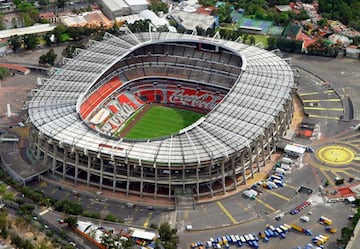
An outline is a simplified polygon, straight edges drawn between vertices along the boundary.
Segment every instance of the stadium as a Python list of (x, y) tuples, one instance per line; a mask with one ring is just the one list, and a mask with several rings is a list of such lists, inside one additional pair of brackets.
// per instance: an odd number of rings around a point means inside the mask
[(178, 196), (190, 195), (195, 198), (208, 197), (234, 190), (256, 174), (275, 151), (277, 141), (286, 131), (291, 121), (293, 111), (292, 98), (296, 91), (293, 70), (287, 62), (274, 53), (255, 47), (236, 42), (176, 33), (132, 33), (128, 31), (118, 37), (106, 33), (102, 41), (90, 41), (87, 49), (76, 49), (74, 58), (65, 58), (60, 68), (54, 68), (47, 79), (39, 79), (39, 85), (28, 104), (28, 115), (31, 122), (30, 137), (30, 151), (49, 169), (49, 173), (75, 184), (82, 184), (104, 190), (145, 197), (174, 199)]

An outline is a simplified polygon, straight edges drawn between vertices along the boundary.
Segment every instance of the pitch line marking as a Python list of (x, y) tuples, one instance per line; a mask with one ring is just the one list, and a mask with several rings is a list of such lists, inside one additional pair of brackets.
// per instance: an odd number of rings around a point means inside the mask
[(217, 204), (223, 212), (230, 220), (231, 222), (232, 220), (233, 224), (238, 224), (238, 223), (235, 219), (230, 213), (223, 205), (220, 201), (215, 202), (217, 203)]

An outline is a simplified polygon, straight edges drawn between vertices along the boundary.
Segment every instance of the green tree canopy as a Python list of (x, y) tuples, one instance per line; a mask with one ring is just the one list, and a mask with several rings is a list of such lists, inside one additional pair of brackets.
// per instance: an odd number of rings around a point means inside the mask
[(54, 66), (54, 65), (57, 55), (52, 48), (48, 52), (40, 56), (39, 60), (39, 64), (48, 64), (52, 66)]
[(74, 57), (74, 53), (77, 47), (78, 48), (84, 49), (85, 47), (85, 45), (80, 42), (76, 42), (76, 43), (69, 44), (62, 52), (62, 56), (66, 57), (67, 58), (72, 58)]
[(28, 34), (24, 36), (24, 45), (25, 49), (30, 50), (34, 50), (37, 46), (39, 44), (39, 40), (37, 35), (35, 34)]
[(73, 216), (69, 216), (65, 218), (64, 221), (66, 224), (67, 222), (68, 227), (72, 229), (76, 228), (77, 227), (77, 223), (78, 221), (77, 217)]
[(20, 2), (17, 6), (18, 10), (22, 13), (19, 14), (22, 16), (24, 23), (25, 26), (30, 26), (39, 21), (39, 12), (31, 3), (23, 1), (24, 2)]
[(177, 244), (179, 241), (179, 239), (177, 235), (176, 236), (177, 231), (175, 229), (171, 229), (169, 223), (162, 223), (159, 228), (158, 231), (160, 237), (158, 242), (166, 249), (175, 249), (177, 248)]
[(14, 35), (10, 37), (8, 41), (9, 42), (9, 46), (12, 48), (15, 53), (16, 53), (21, 46), (22, 42), (22, 38), (21, 37), (17, 35)]
[(151, 10), (156, 13), (160, 12), (161, 10), (164, 13), (168, 13), (168, 8), (167, 4), (159, 0), (151, 0), (150, 9)]
[(1, 67), (0, 68), (0, 79), (3, 79), (9, 76), (10, 74), (9, 70), (7, 68)]

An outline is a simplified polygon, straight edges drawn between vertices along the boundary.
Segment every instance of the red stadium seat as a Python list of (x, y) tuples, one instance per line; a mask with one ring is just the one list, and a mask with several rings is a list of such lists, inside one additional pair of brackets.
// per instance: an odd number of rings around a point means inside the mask
[(118, 97), (119, 103), (123, 104), (127, 104), (133, 107), (135, 110), (138, 109), (138, 106), (125, 95), (127, 94), (122, 94)]
[(122, 85), (122, 83), (118, 77), (119, 76), (115, 76), (109, 81), (105, 84), (100, 87), (94, 92), (81, 104), (80, 109), (80, 114), (83, 119), (86, 119), (91, 112), (105, 99)]

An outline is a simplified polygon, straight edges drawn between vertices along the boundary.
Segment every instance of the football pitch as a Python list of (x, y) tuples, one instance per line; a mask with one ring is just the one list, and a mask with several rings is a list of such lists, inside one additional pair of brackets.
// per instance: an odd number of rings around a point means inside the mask
[(125, 138), (136, 139), (145, 139), (156, 138), (173, 134), (177, 132), (183, 128), (188, 126), (196, 121), (204, 115), (200, 113), (195, 112), (176, 108), (172, 108), (163, 106), (153, 105), (136, 123), (131, 129), (125, 136)]

